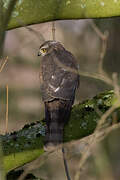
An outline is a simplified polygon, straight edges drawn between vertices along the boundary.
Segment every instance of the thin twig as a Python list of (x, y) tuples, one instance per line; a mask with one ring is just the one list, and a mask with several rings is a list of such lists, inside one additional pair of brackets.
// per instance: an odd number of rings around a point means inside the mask
[(108, 78), (109, 78), (105, 71), (103, 69), (103, 63), (104, 57), (106, 53), (107, 48), (107, 44), (109, 33), (110, 32), (106, 31), (103, 33), (96, 25), (93, 20), (91, 21), (90, 22), (90, 23), (92, 27), (98, 36), (101, 40), (102, 42), (102, 46), (100, 54), (100, 59), (98, 67), (98, 71), (99, 73), (104, 75)]
[(81, 75), (85, 77), (90, 77), (96, 79), (98, 79), (107, 83), (108, 85), (113, 86), (113, 82), (110, 78), (105, 76), (105, 75), (97, 73), (93, 73), (83, 72), (79, 70), (74, 69), (65, 65), (59, 61), (58, 62), (58, 58), (54, 57), (54, 60), (58, 66), (64, 68), (68, 71), (73, 73)]
[[(81, 170), (83, 167), (90, 154), (91, 146), (92, 148), (93, 144), (95, 144), (98, 134), (99, 131), (102, 126), (106, 120), (109, 115), (113, 112), (114, 112), (114, 110), (120, 106), (120, 105), (119, 98), (117, 102), (116, 100), (116, 103), (103, 114), (97, 125), (93, 135), (89, 142), (84, 154), (82, 156), (79, 163), (77, 172), (76, 172), (75, 176), (75, 180), (79, 180), (81, 172)], [(108, 32), (102, 33), (99, 29), (95, 24), (94, 22), (93, 24), (93, 20), (91, 24), (93, 28), (102, 41), (102, 49), (100, 54), (99, 71), (99, 76), (100, 76), (104, 77), (105, 81), (110, 82), (111, 86), (112, 84), (117, 87), (114, 87), (114, 88), (116, 92), (116, 95), (119, 95), (119, 89), (117, 85), (117, 77), (115, 74), (113, 77), (113, 81), (111, 80), (103, 69), (103, 62), (107, 47)], [(115, 83), (112, 82), (114, 81)], [(106, 128), (105, 129), (106, 131)]]
[(8, 56), (7, 56), (4, 61), (3, 64), (0, 65), (0, 73), (1, 73), (8, 60)]
[(50, 154), (56, 151), (56, 149), (58, 149), (58, 147), (55, 149), (48, 152), (46, 152), (38, 158), (31, 162), (25, 165), (24, 170), (24, 172), (19, 176), (18, 180), (24, 180), (24, 179), (30, 171), (31, 171), (37, 168), (41, 167), (48, 158)]
[(35, 30), (33, 28), (29, 27), (24, 23), (23, 19), (21, 19), (17, 18), (18, 23), (21, 25), (23, 26), (21, 27), (23, 27), (29, 31), (29, 32), (33, 33), (40, 42), (44, 42), (45, 40), (45, 39), (41, 33), (39, 31), (39, 33)]
[(108, 116), (113, 112), (114, 112), (114, 110), (120, 106), (120, 102), (118, 102), (113, 105), (104, 113), (99, 121), (95, 130), (95, 132), (99, 130), (105, 122)]
[(114, 92), (118, 99), (120, 98), (120, 88), (118, 84), (118, 77), (117, 73), (113, 73), (112, 76), (114, 89)]
[[(101, 125), (112, 112), (118, 107), (119, 107), (120, 104), (115, 103), (117, 104), (113, 106), (107, 111), (105, 112), (107, 113), (103, 114), (103, 115), (99, 121), (97, 126), (95, 130), (88, 143), (88, 145), (85, 150), (84, 152), (85, 152), (82, 156), (79, 163), (77, 171), (75, 175), (75, 176), (74, 180), (79, 180), (79, 179), (81, 172), (82, 169), (84, 165), (90, 154), (91, 149), (92, 147), (96, 142), (96, 141), (101, 135), (100, 133), (99, 135), (99, 129), (101, 126)], [(102, 138), (105, 137), (105, 133), (103, 136), (102, 134)], [(106, 129), (105, 127), (104, 132)], [(102, 133), (102, 130), (101, 131)]]
[[(91, 141), (95, 135), (96, 133), (96, 139), (95, 143), (97, 143), (104, 139), (110, 132), (119, 128), (120, 128), (120, 123), (116, 124), (115, 124), (105, 129), (102, 129), (101, 132), (99, 131), (93, 134), (83, 138), (79, 140), (74, 140), (70, 142), (64, 143), (66, 144), (64, 145), (69, 147), (71, 145), (82, 144), (83, 146), (83, 144), (87, 145), (88, 146), (89, 141)], [(24, 171), (18, 179), (19, 180), (23, 180), (26, 176), (29, 173), (33, 170), (37, 168), (41, 167), (48, 158), (50, 154), (54, 153), (56, 151), (60, 150), (62, 147), (62, 145), (60, 145), (53, 148), (55, 149), (48, 152), (44, 152), (44, 154), (40, 156), (40, 157), (33, 161), (27, 164), (23, 167)], [(85, 150), (84, 148), (82, 155), (84, 155), (83, 153), (86, 152), (86, 147), (85, 145)]]
[(91, 26), (94, 30), (100, 39), (105, 40), (106, 39), (106, 35), (100, 30), (94, 22), (92, 19), (91, 21), (89, 21), (91, 25)]
[(55, 29), (56, 31), (55, 26), (55, 21), (53, 21), (52, 24), (52, 38), (55, 42), (56, 37), (55, 39)]
[(6, 87), (6, 134), (8, 131), (8, 84)]
[[(75, 176), (75, 180), (79, 180), (80, 175), (81, 171), (81, 170), (90, 154), (91, 147), (95, 144), (96, 140), (98, 137), (98, 133), (100, 130), (102, 126), (103, 125), (110, 114), (115, 111), (116, 108), (120, 107), (120, 100), (119, 102), (120, 97), (119, 92), (119, 88), (117, 82), (117, 77), (116, 72), (113, 76), (113, 81), (115, 92), (117, 94), (115, 94), (117, 97), (116, 103), (113, 104), (102, 116), (97, 125), (93, 135), (89, 142), (86, 150), (85, 151), (85, 152), (80, 160), (78, 170)], [(106, 127), (105, 130), (106, 132)]]
[(102, 74), (108, 77), (108, 76), (104, 70), (103, 69), (103, 63), (104, 57), (106, 53), (107, 47), (108, 33), (108, 32), (107, 30), (104, 34), (104, 36), (105, 36), (107, 37), (102, 40), (102, 49), (100, 55), (99, 68), (98, 70), (100, 74)]

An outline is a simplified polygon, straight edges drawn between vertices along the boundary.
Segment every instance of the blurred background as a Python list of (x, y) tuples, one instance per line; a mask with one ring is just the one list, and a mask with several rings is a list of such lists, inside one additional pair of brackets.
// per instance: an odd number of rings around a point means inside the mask
[[(1, 74), (0, 75), (0, 133), (5, 133), (5, 126), (6, 104), (6, 84), (9, 88), (9, 112), (8, 131), (10, 132), (22, 128), (24, 124), (37, 121), (43, 119), (44, 115), (44, 106), (41, 98), (39, 77), (40, 59), (37, 55), (39, 47), (41, 43), (40, 37), (43, 36), (47, 40), (52, 39), (52, 22), (29, 26), (34, 30), (31, 30), (24, 27), (13, 30), (6, 32), (6, 38), (4, 52), (4, 56), (8, 56), (8, 61)], [(71, 51), (78, 61), (79, 63), (80, 71), (91, 73), (97, 73), (101, 50), (101, 40), (91, 25), (91, 20), (70, 20), (68, 21), (59, 21), (55, 22), (56, 30), (55, 32), (56, 36), (56, 40), (61, 42), (67, 50)], [(119, 34), (120, 30), (119, 18), (112, 19), (108, 19), (94, 20), (94, 22), (103, 33), (105, 30), (109, 31), (109, 35), (106, 54), (104, 59), (103, 68), (108, 74), (111, 78), (113, 72), (117, 72), (119, 77), (120, 67), (120, 63), (119, 59), (120, 55), (119, 46), (120, 38)], [(76, 99), (75, 103), (81, 102), (86, 99), (91, 98), (97, 94), (106, 90), (111, 89), (109, 85), (102, 81), (92, 78), (81, 75), (80, 78), (80, 86), (78, 90), (76, 95)]]

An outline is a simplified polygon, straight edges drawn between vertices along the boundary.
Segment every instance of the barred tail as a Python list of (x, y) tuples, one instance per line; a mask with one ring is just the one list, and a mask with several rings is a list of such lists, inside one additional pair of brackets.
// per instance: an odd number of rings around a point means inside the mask
[(54, 100), (49, 102), (45, 102), (45, 115), (46, 127), (45, 144), (50, 143), (56, 145), (62, 142), (63, 140), (63, 131), (64, 125), (69, 119), (72, 106), (73, 102), (74, 101), (68, 100), (54, 99)]

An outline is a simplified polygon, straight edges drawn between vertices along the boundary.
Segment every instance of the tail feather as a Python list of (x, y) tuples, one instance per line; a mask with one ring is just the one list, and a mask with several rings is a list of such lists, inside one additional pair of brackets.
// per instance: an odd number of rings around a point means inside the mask
[(45, 113), (46, 129), (45, 141), (46, 145), (48, 143), (58, 144), (62, 142), (63, 140), (63, 129), (65, 124), (69, 119), (72, 106), (73, 102), (74, 101), (68, 100), (54, 99), (54, 100), (49, 102), (45, 102)]

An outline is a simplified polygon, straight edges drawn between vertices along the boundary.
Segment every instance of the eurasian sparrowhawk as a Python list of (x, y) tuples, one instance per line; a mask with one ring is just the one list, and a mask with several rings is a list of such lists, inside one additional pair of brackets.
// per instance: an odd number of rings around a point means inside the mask
[(45, 138), (46, 146), (51, 144), (55, 145), (61, 143), (63, 139), (63, 129), (65, 124), (68, 120), (70, 116), (71, 109), (74, 101), (76, 89), (79, 85), (78, 64), (74, 57), (70, 52), (66, 50), (60, 42), (52, 41), (45, 41), (40, 47), (38, 54), (38, 56), (42, 55), (41, 70), (40, 76), (41, 82), (41, 86), (42, 98), (44, 102), (45, 106), (45, 113), (46, 129), (46, 133)]

